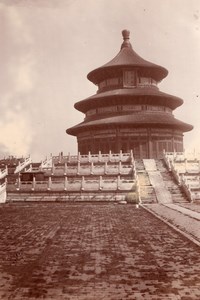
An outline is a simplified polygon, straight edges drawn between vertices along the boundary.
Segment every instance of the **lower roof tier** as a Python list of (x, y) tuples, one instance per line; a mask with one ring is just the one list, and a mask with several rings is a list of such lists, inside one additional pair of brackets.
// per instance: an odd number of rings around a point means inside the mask
[(81, 101), (75, 103), (74, 107), (78, 110), (84, 113), (93, 108), (112, 105), (126, 104), (139, 104), (158, 105), (162, 105), (170, 108), (173, 110), (184, 103), (182, 99), (160, 91), (156, 88), (148, 87), (143, 88), (139, 88), (132, 88), (130, 89), (126, 88), (109, 91), (98, 93)]
[(87, 120), (77, 125), (66, 130), (68, 134), (76, 136), (81, 132), (92, 129), (96, 128), (100, 128), (119, 127), (149, 127), (147, 128), (158, 127), (173, 128), (185, 132), (192, 130), (193, 126), (178, 120), (171, 114), (163, 113), (138, 113), (136, 114), (116, 115), (103, 118), (99, 118), (94, 120)]

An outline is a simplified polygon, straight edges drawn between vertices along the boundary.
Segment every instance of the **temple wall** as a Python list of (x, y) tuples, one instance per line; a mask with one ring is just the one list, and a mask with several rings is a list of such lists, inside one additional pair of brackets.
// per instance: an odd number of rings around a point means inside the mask
[(79, 134), (77, 138), (78, 142), (78, 151), (82, 154), (86, 154), (90, 151), (92, 153), (97, 153), (100, 151), (103, 153), (107, 153), (111, 150), (112, 152), (117, 153), (121, 150), (124, 152), (128, 152), (133, 149), (133, 154), (135, 158), (163, 158), (163, 150), (170, 152), (175, 150), (179, 152), (183, 150), (183, 135), (180, 131), (171, 129), (159, 128), (119, 128), (117, 129), (99, 130), (84, 132), (83, 134)]

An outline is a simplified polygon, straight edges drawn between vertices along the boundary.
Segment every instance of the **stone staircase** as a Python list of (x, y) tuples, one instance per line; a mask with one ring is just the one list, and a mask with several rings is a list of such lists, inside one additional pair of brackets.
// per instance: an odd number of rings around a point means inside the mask
[(185, 195), (181, 188), (176, 182), (173, 176), (172, 172), (169, 171), (166, 167), (164, 163), (164, 160), (156, 160), (157, 169), (160, 171), (160, 175), (161, 174), (166, 187), (171, 194), (173, 204), (174, 203), (188, 203), (187, 197)]
[(140, 189), (140, 195), (141, 201), (143, 204), (147, 204), (156, 203), (157, 201), (156, 195), (153, 187), (150, 182), (148, 174), (145, 169), (144, 163), (143, 160), (136, 160), (135, 163)]

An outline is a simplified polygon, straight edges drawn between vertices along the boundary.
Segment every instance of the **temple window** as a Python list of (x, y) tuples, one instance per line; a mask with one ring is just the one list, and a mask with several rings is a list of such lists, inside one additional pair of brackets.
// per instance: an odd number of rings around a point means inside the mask
[(125, 70), (124, 69), (123, 76), (123, 86), (126, 87), (132, 87), (136, 86), (136, 76), (135, 71)]
[(106, 90), (110, 88), (108, 87), (120, 87), (122, 83), (122, 78), (118, 77), (114, 77), (116, 78), (109, 78), (99, 83), (98, 88), (99, 86), (99, 90)]
[(157, 86), (157, 82), (153, 79), (148, 77), (140, 77), (139, 80), (139, 85), (142, 86), (153, 86), (151, 85), (156, 86)]

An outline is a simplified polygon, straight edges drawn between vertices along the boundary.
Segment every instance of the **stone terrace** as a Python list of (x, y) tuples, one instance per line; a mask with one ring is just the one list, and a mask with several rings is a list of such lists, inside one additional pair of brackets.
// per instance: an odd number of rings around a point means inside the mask
[(136, 209), (133, 205), (95, 204), (43, 203), (39, 204), (30, 203), (6, 204), (0, 207), (0, 299), (36, 299), (97, 300), (104, 299), (109, 300), (132, 299), (136, 300), (143, 299), (179, 299), (183, 300), (200, 299), (200, 261), (199, 248), (142, 208)]

